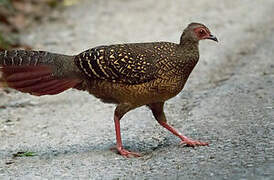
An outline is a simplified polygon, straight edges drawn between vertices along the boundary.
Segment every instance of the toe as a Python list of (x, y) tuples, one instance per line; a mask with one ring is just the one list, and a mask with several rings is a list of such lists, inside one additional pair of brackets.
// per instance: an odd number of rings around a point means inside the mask
[(180, 143), (182, 144), (186, 144), (186, 145), (191, 147), (200, 146), (206, 146), (210, 145), (206, 142), (197, 141), (191, 140), (187, 139), (189, 140), (185, 140)]
[(128, 158), (133, 157), (140, 157), (141, 155), (140, 154), (135, 152), (131, 152), (125, 149), (118, 149), (118, 152), (123, 156)]

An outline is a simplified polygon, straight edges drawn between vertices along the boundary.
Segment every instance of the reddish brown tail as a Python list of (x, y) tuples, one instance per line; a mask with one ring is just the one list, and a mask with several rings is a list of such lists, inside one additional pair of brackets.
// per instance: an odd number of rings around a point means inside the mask
[(71, 62), (73, 62), (73, 56), (68, 56), (60, 55), (51, 53), (39, 51), (21, 51), (6, 51), (0, 52), (0, 87), (8, 87), (13, 88), (22, 92), (28, 93), (39, 96), (44, 95), (52, 95), (60, 93), (70, 88), (77, 86), (82, 81), (74, 75), (72, 71), (70, 76), (69, 70), (74, 68), (66, 66), (71, 66)]

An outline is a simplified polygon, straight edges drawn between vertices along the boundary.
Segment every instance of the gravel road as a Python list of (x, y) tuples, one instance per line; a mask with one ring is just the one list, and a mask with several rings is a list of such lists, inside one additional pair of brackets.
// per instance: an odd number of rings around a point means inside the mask
[[(87, 93), (71, 90), (55, 96), (36, 97), (12, 91), (8, 94), (0, 92), (0, 179), (159, 179), (259, 179), (274, 180), (274, 27), (274, 0), (240, 0), (228, 1), (222, 0), (202, 1), (184, 0), (146, 0), (132, 1), (84, 0), (79, 3), (60, 12), (53, 12), (46, 22), (34, 25), (22, 33), (22, 41), (38, 49), (67, 54), (74, 54), (98, 45), (118, 43), (158, 41), (167, 41), (178, 42), (182, 30), (191, 22), (201, 22), (207, 25), (218, 38), (220, 43), (205, 41), (200, 43), (200, 60), (181, 93), (167, 102), (165, 111), (169, 122), (186, 135), (192, 138), (210, 142), (210, 146), (193, 148), (182, 146), (177, 138), (158, 125), (149, 110), (143, 107), (128, 113), (121, 122), (122, 136), (125, 147), (143, 154), (140, 158), (124, 158), (109, 149), (115, 145), (115, 136), (113, 118), (114, 105), (102, 103)], [(35, 152), (36, 156), (30, 157), (15, 157), (11, 155), (21, 151)]]

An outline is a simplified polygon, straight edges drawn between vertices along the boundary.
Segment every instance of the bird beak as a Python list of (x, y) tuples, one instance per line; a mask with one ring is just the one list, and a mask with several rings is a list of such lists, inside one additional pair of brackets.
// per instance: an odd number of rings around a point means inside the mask
[(218, 40), (214, 35), (210, 35), (207, 39), (208, 39), (218, 42)]

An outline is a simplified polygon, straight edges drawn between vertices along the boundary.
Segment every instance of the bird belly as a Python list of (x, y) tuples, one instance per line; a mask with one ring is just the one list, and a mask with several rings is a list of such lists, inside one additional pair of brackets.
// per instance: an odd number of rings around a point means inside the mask
[(120, 103), (128, 103), (133, 104), (137, 106), (140, 106), (152, 103), (159, 102), (163, 102), (177, 95), (181, 91), (183, 87), (179, 81), (173, 80), (168, 80), (156, 79), (156, 80), (141, 84), (135, 85), (128, 85), (116, 83), (105, 81), (93, 81), (88, 83), (88, 91), (96, 97), (101, 99), (103, 102), (119, 104)]

